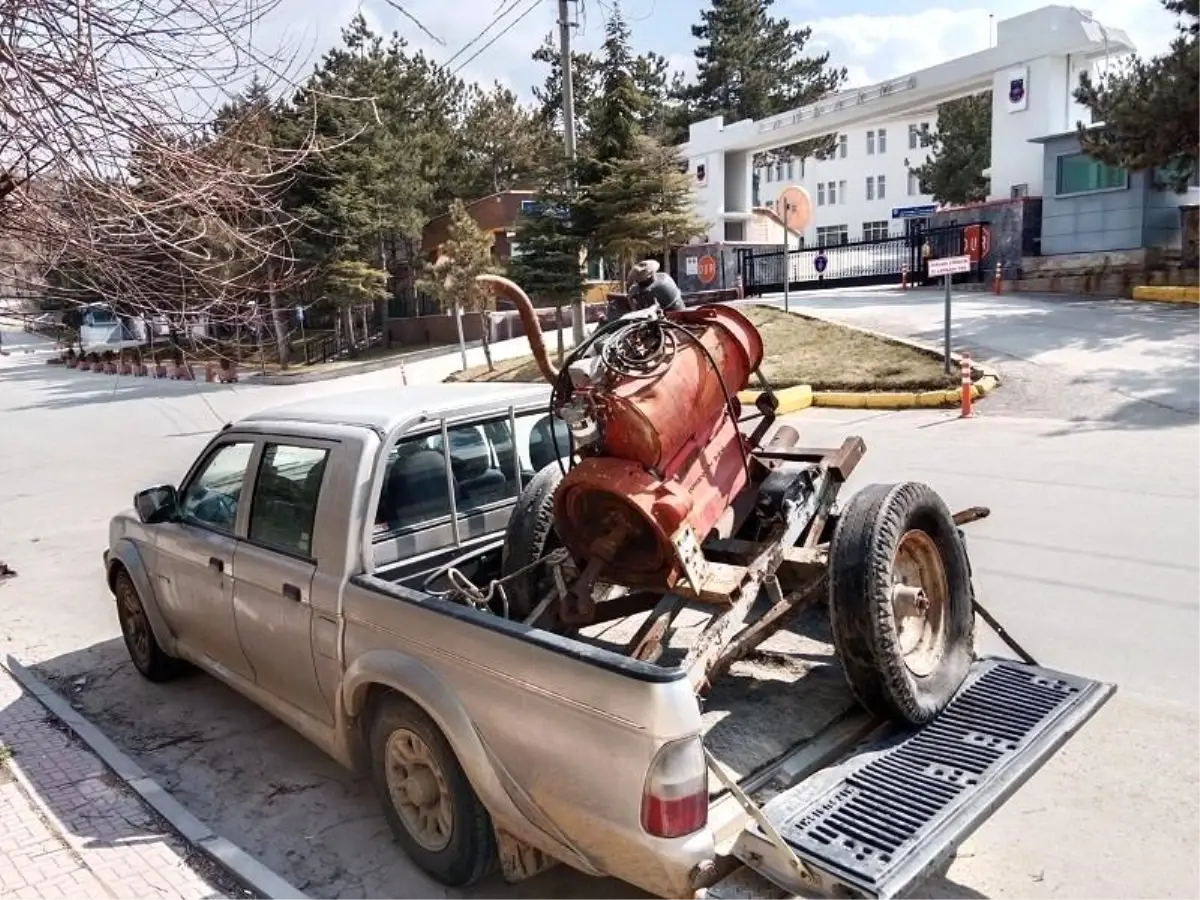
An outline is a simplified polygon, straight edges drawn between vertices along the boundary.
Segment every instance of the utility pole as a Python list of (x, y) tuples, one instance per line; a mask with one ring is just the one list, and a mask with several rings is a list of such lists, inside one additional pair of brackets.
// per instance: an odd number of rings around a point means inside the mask
[[(576, 144), (571, 43), (570, 29), (571, 23), (568, 13), (568, 4), (572, 0), (557, 0), (560, 41), (560, 61), (562, 85), (563, 105), (564, 140), (566, 157), (569, 167), (573, 167), (576, 159)], [(581, 345), (584, 339), (584, 323), (585, 313), (583, 296), (579, 295), (574, 299), (572, 321), (574, 342), (577, 347)], [(573, 171), (570, 181), (573, 185)]]

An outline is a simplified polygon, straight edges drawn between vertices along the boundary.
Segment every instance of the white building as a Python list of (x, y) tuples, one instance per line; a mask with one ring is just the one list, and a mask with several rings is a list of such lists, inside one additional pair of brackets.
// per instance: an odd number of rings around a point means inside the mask
[(840, 143), (832, 159), (794, 162), (789, 175), (787, 163), (759, 173), (757, 202), (770, 203), (791, 183), (804, 187), (812, 198), (814, 215), (804, 235), (805, 245), (904, 233), (904, 218), (891, 216), (893, 209), (928, 205), (932, 202), (908, 176), (904, 160), (918, 166), (927, 153), (911, 129), (935, 128), (938, 103), (992, 89), (992, 155), (990, 200), (1043, 193), (1043, 148), (1030, 140), (1071, 130), (1078, 121), (1090, 121), (1089, 113), (1071, 97), (1081, 74), (1135, 51), (1127, 34), (1097, 22), (1089, 12), (1072, 7), (1048, 6), (997, 23), (997, 43), (988, 49), (876, 85), (839, 92), (817, 103), (763, 120), (725, 124), (721, 116), (693, 124), (682, 151), (696, 177), (697, 211), (711, 223), (709, 241), (742, 241), (755, 204), (753, 163), (757, 154), (835, 132)]
[(804, 233), (806, 247), (903, 235), (905, 226), (916, 219), (892, 219), (892, 211), (897, 208), (932, 205), (933, 197), (921, 193), (918, 181), (908, 170), (922, 164), (930, 150), (921, 144), (919, 132), (936, 129), (937, 107), (896, 118), (880, 119), (839, 132), (834, 156), (828, 159), (789, 160), (755, 168), (754, 175), (757, 191), (756, 204), (777, 209), (780, 194), (789, 186), (803, 186), (813, 202), (813, 221)]

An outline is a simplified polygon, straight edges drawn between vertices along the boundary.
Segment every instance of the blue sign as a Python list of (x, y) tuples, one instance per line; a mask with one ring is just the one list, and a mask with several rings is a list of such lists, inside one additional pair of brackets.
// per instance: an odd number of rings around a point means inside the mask
[(929, 205), (915, 206), (909, 207), (893, 208), (891, 212), (891, 218), (896, 219), (928, 217), (937, 211), (937, 207), (934, 203)]
[(813, 261), (814, 268), (818, 274), (822, 274), (827, 267), (828, 261), (827, 257), (823, 253), (816, 256)]

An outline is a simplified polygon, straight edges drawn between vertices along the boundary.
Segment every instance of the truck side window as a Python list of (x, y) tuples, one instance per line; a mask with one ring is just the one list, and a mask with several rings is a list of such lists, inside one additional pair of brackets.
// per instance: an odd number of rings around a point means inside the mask
[(232, 442), (220, 446), (208, 459), (203, 467), (184, 489), (180, 505), (184, 518), (218, 530), (232, 533), (236, 522), (240, 493), (254, 444), (250, 442)]
[(450, 501), (445, 472), (445, 458), (440, 448), (441, 439), (439, 434), (434, 445), (434, 438), (426, 437), (405, 440), (398, 443), (388, 462), (383, 482), (376, 520), (376, 531), (387, 532), (421, 525), (450, 515)]
[(253, 493), (248, 534), (249, 539), (266, 547), (302, 557), (311, 557), (313, 531), (319, 495), (329, 451), (322, 448), (267, 443), (263, 451)]

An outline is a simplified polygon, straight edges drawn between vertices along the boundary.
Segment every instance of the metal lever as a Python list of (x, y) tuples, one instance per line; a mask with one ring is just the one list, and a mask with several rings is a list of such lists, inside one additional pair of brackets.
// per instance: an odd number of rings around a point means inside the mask
[(301, 591), (299, 587), (290, 583), (284, 583), (282, 587), (282, 593), (285, 598), (298, 602), (302, 600)]
[(208, 562), (209, 567), (219, 573), (223, 573), (224, 569), (224, 562), (222, 559), (215, 557), (209, 557)]

